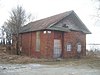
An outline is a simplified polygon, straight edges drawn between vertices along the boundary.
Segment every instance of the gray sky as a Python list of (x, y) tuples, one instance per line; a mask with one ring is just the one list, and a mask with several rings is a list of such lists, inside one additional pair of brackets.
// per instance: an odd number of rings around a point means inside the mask
[(89, 35), (91, 34), (87, 35), (87, 43), (100, 43), (100, 35), (97, 33), (100, 32), (100, 27), (99, 25), (95, 26), (94, 24), (99, 24), (99, 22), (95, 23), (95, 17), (94, 19), (93, 15), (96, 14), (95, 7), (99, 4), (97, 3), (96, 3), (91, 0), (1, 0), (0, 3), (0, 26), (3, 25), (4, 21), (6, 21), (7, 18), (9, 18), (9, 12), (10, 12), (12, 8), (16, 7), (18, 4), (23, 6), (26, 11), (32, 13), (33, 16), (35, 16), (35, 20), (43, 18), (57, 14), (71, 10), (74, 10), (76, 13), (80, 18), (83, 22), (88, 28), (92, 33), (93, 34)]

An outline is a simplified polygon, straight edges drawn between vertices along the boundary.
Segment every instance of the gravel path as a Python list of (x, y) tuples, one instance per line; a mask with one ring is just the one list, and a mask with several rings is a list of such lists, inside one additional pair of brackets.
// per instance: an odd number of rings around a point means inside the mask
[(46, 65), (34, 64), (27, 64), (23, 65), (19, 64), (12, 64), (14, 65), (10, 64), (0, 64), (0, 75), (100, 75), (100, 69), (92, 68), (88, 66), (84, 65), (77, 66), (69, 65), (62, 66), (48, 65), (50, 66)]

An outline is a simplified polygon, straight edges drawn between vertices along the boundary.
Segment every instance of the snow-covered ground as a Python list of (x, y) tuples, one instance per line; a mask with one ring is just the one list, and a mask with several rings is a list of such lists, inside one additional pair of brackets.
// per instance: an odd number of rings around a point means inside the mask
[(0, 75), (100, 75), (100, 69), (92, 68), (88, 66), (84, 65), (77, 65), (79, 66), (71, 65), (60, 66), (58, 65), (59, 66), (51, 65), (47, 65), (33, 64), (22, 64), (24, 65), (20, 64), (0, 64)]

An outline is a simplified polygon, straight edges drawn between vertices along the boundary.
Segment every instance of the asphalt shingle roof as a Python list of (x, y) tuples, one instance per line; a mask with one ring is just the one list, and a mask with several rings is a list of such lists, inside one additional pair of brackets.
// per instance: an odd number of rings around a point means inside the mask
[[(66, 17), (72, 14), (73, 12), (76, 17), (77, 17), (77, 16), (74, 11), (69, 11), (67, 12), (62, 13), (49, 17), (39, 20), (32, 22), (28, 23), (27, 25), (23, 26), (20, 32), (23, 33), (28, 32), (41, 30), (48, 29), (52, 30), (65, 31), (69, 31), (69, 29), (68, 28), (64, 29), (66, 28), (57, 28), (59, 27), (50, 28), (51, 25), (53, 25), (61, 20)], [(86, 27), (82, 22), (82, 24), (83, 30), (81, 30), (85, 33), (91, 33)], [(79, 21), (80, 21), (80, 20), (78, 17)], [(73, 27), (73, 29), (74, 29), (74, 28)], [(81, 27), (81, 29), (82, 29), (82, 28)], [(84, 30), (85, 30), (85, 31), (84, 32)]]

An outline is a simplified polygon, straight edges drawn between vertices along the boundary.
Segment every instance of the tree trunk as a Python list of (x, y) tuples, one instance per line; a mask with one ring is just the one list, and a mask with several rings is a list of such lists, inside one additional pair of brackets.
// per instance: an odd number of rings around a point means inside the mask
[(16, 47), (16, 52), (18, 56), (19, 54), (19, 50), (18, 46), (18, 42), (17, 40)]
[(19, 55), (19, 34), (17, 34), (16, 41), (16, 54)]

